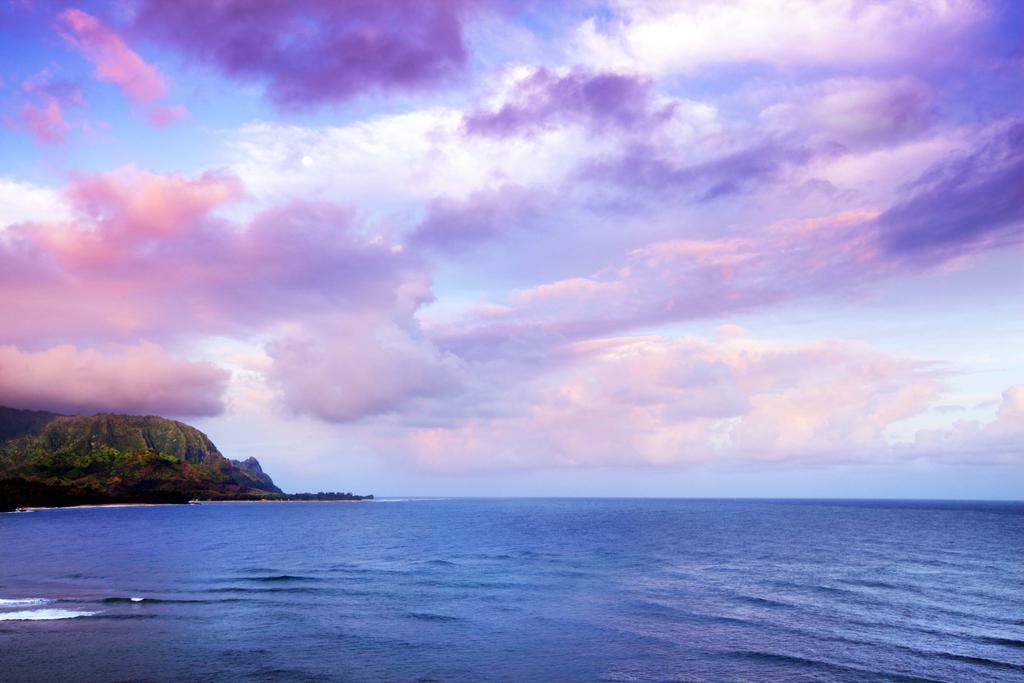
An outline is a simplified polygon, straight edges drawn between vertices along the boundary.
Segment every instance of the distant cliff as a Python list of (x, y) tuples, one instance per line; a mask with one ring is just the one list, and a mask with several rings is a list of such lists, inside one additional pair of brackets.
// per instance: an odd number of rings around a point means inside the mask
[(187, 424), (160, 417), (107, 414), (70, 416), (0, 407), (0, 510), (33, 505), (61, 505), (118, 502), (186, 502), (191, 499), (282, 499), (286, 497), (253, 457), (241, 462), (225, 458), (206, 435)]

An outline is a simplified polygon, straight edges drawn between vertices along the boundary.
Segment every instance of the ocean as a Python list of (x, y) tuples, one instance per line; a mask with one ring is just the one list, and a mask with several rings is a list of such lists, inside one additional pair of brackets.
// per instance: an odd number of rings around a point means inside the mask
[(586, 499), (388, 499), (362, 503), (212, 503), (184, 506), (59, 509), (0, 515), (0, 678), (4, 681), (976, 681), (1024, 681), (1024, 503)]

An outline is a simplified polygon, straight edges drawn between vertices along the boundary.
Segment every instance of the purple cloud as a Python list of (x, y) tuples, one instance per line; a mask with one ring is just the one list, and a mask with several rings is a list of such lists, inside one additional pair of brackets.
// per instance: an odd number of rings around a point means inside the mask
[(620, 157), (612, 160), (595, 162), (585, 165), (581, 171), (582, 177), (657, 192), (683, 193), (694, 201), (708, 201), (749, 191), (755, 187), (775, 182), (781, 178), (787, 170), (805, 164), (824, 150), (816, 150), (801, 144), (769, 139), (724, 154), (709, 160), (687, 164), (681, 164), (667, 158), (652, 145), (646, 144), (630, 146)]
[(543, 67), (515, 84), (508, 101), (495, 111), (477, 111), (465, 116), (465, 126), (468, 133), (496, 137), (519, 135), (532, 135), (551, 128), (572, 123), (584, 122), (599, 130), (650, 129), (665, 121), (672, 113), (672, 104), (655, 110), (651, 102), (652, 81), (648, 78), (607, 72), (593, 73), (579, 69), (560, 76)]
[(972, 152), (935, 166), (908, 186), (909, 198), (893, 206), (879, 218), (884, 245), (891, 254), (940, 261), (955, 257), (965, 251), (1011, 243), (1018, 243), (1024, 239), (1024, 121), (1018, 120), (1001, 126)]
[[(737, 236), (698, 240), (669, 239), (651, 243), (585, 276), (568, 277), (514, 292), (508, 299), (481, 306), (458, 322), (435, 325), (430, 332), (438, 343), (468, 358), (488, 358), (503, 354), (536, 353), (565, 342), (624, 333), (644, 327), (738, 313), (823, 294), (849, 293), (891, 276), (923, 272), (971, 254), (1024, 242), (1024, 123), (1013, 120), (985, 134), (976, 150), (936, 165), (906, 188), (909, 197), (882, 211), (865, 208), (804, 221), (784, 221), (745, 231)], [(685, 191), (700, 201), (747, 190), (751, 185), (774, 182), (786, 167), (810, 159), (812, 151), (779, 144), (747, 149), (712, 161), (676, 169), (638, 155), (632, 167), (622, 162), (615, 167), (621, 181), (664, 191)]]
[(705, 240), (676, 239), (657, 242), (631, 252), (626, 258), (588, 276), (567, 278), (516, 292), (503, 306), (480, 309), (458, 324), (435, 326), (430, 332), (437, 343), (466, 357), (487, 358), (503, 354), (517, 356), (571, 341), (618, 334), (646, 326), (727, 315), (806, 297), (819, 293), (853, 289), (898, 267), (896, 263), (879, 252), (874, 211), (840, 213), (812, 220), (768, 225), (748, 236)]
[(142, 32), (176, 48), (189, 57), (210, 64), (232, 78), (266, 82), (268, 96), (280, 106), (300, 106), (342, 101), (375, 89), (412, 88), (433, 84), (457, 71), (466, 61), (462, 19), (473, 0), (441, 0), (433, 3), (410, 0), (353, 0), (345, 2), (326, 0), (299, 0), (289, 1), (239, 0), (211, 3), (200, 0), (144, 0), (136, 22)]
[(542, 209), (542, 201), (538, 193), (513, 186), (478, 192), (461, 202), (444, 199), (435, 200), (429, 205), (426, 216), (413, 232), (410, 240), (413, 245), (441, 251), (459, 251), (484, 241), (496, 238), (518, 225), (536, 218)]

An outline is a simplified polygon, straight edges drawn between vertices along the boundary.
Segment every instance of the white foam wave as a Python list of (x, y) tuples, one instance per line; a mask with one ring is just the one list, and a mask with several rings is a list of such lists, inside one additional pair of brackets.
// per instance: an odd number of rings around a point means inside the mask
[(51, 599), (41, 598), (20, 598), (8, 599), (0, 598), (0, 608), (15, 606), (35, 605), (48, 604), (55, 601)]
[(96, 612), (77, 611), (62, 609), (39, 609), (35, 610), (27, 610), (8, 612), (0, 612), (0, 621), (39, 620), (54, 620), (90, 616), (98, 613)]

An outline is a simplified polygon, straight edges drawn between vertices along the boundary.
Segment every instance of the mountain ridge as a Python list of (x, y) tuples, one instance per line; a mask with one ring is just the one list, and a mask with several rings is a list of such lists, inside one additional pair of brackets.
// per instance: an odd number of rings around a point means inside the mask
[(149, 497), (158, 502), (187, 502), (191, 499), (224, 500), (286, 499), (286, 495), (273, 482), (254, 457), (241, 461), (226, 458), (204, 432), (182, 422), (152, 415), (139, 416), (110, 413), (70, 415), (0, 406), (0, 509), (34, 504), (36, 496), (63, 501), (145, 502)]

